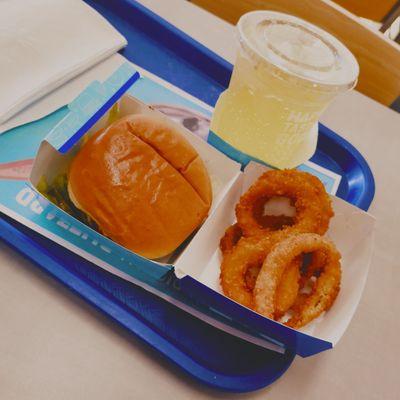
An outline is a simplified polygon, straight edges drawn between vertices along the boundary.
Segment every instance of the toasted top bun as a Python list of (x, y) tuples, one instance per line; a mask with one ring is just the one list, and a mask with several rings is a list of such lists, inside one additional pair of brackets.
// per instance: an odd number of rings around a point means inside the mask
[(98, 225), (103, 234), (132, 251), (148, 258), (159, 258), (173, 252), (206, 218), (211, 205), (212, 193), (209, 176), (203, 162), (196, 151), (172, 125), (162, 118), (139, 114), (125, 117), (93, 135), (81, 149), (72, 162), (69, 173), (68, 188), (70, 198), (76, 206), (90, 216)]

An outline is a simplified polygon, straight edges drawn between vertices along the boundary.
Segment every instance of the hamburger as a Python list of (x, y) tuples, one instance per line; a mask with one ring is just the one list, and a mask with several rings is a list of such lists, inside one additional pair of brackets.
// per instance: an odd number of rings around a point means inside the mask
[(152, 259), (163, 257), (174, 251), (207, 217), (212, 201), (212, 191), (208, 173), (203, 162), (196, 151), (180, 133), (176, 127), (166, 119), (143, 114), (136, 114), (121, 118), (106, 128), (95, 133), (82, 147), (71, 163), (68, 180), (68, 194), (74, 205), (96, 223), (100, 232), (117, 243), (142, 256)]

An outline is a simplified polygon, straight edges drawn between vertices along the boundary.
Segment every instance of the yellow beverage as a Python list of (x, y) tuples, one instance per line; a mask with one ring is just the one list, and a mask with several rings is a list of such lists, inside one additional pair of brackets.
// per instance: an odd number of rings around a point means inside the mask
[(351, 53), (337, 40), (320, 29), (297, 18), (274, 12), (253, 12), (242, 17), (238, 25), (241, 44), (238, 53), (229, 87), (219, 98), (211, 123), (211, 130), (223, 140), (237, 149), (278, 168), (294, 167), (309, 159), (315, 151), (317, 140), (317, 121), (321, 113), (338, 93), (354, 86), (358, 75), (358, 65)]

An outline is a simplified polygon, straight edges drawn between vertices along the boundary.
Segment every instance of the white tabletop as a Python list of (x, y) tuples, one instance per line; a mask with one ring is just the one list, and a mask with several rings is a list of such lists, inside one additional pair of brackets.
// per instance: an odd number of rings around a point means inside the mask
[[(184, 375), (74, 295), (49, 278), (12, 250), (0, 243), (0, 399), (9, 400), (116, 399), (175, 399), (232, 398), (232, 394), (222, 394), (199, 385)], [(363, 154), (372, 168), (376, 181), (376, 197), (370, 210), (377, 218), (376, 245), (367, 285), (357, 312), (342, 340), (333, 350), (305, 359), (298, 357), (285, 375), (269, 388), (238, 397), (282, 399), (398, 399), (400, 356), (399, 346), (400, 276), (399, 248), (400, 240), (400, 202), (400, 180), (398, 176), (400, 168), (400, 115), (355, 92), (342, 95), (325, 113), (321, 121), (352, 142)], [(144, 4), (227, 59), (233, 61), (235, 45), (232, 26), (182, 0), (141, 0)]]

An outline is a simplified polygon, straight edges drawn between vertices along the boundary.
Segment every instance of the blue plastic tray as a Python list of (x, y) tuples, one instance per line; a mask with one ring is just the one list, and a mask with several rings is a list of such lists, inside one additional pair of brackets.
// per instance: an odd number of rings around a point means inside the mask
[[(119, 279), (4, 216), (0, 220), (0, 238), (32, 260), (43, 270), (50, 274), (169, 359), (187, 373), (201, 382), (219, 389), (240, 392), (256, 390), (270, 384), (285, 372), (293, 360), (294, 354), (289, 351), (282, 355), (255, 346), (213, 328), (157, 297), (134, 285)], [(86, 2), (95, 8), (117, 28), (128, 40), (129, 46), (121, 52), (128, 59), (197, 97), (210, 105), (214, 105), (220, 92), (228, 85), (231, 69), (231, 65), (133, 0), (93, 1)], [(321, 125), (319, 135), (318, 149), (312, 160), (342, 175), (338, 195), (363, 209), (368, 209), (374, 194), (374, 180), (368, 165), (356, 149), (333, 132)]]

